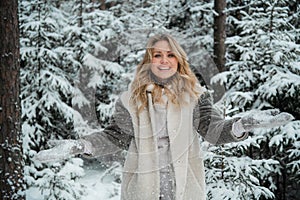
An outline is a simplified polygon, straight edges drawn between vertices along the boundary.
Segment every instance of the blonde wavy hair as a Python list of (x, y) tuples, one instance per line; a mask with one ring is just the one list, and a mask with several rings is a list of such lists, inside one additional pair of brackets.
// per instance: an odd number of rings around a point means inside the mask
[(161, 34), (150, 37), (146, 46), (146, 51), (142, 60), (137, 67), (135, 77), (131, 85), (131, 90), (132, 94), (131, 98), (134, 103), (140, 102), (139, 103), (138, 111), (140, 112), (143, 108), (147, 107), (147, 89), (148, 85), (153, 84), (153, 88), (151, 92), (153, 98), (153, 102), (162, 102), (162, 92), (161, 87), (152, 80), (151, 75), (151, 66), (153, 54), (154, 46), (158, 41), (167, 41), (171, 49), (178, 61), (178, 67), (177, 72), (168, 84), (171, 87), (165, 87), (165, 92), (168, 97), (173, 104), (179, 105), (182, 101), (184, 104), (184, 93), (188, 93), (192, 99), (198, 99), (200, 92), (200, 86), (198, 81), (195, 75), (191, 70), (187, 61), (187, 55), (183, 49), (173, 37), (167, 34)]

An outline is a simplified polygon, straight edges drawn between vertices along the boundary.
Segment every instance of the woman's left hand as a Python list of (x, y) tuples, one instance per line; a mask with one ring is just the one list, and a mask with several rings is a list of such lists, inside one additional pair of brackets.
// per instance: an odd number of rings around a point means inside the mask
[(271, 128), (279, 126), (284, 125), (293, 120), (294, 120), (294, 118), (291, 114), (284, 112), (279, 113), (281, 112), (279, 110), (275, 109), (271, 109), (269, 110), (265, 110), (263, 111), (259, 110), (255, 110), (251, 111), (239, 120), (245, 132), (250, 131), (256, 128)]

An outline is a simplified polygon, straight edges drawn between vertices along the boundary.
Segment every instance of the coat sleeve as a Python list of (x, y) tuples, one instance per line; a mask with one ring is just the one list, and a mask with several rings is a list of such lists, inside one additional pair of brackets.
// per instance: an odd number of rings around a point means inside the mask
[(194, 109), (193, 114), (193, 125), (197, 132), (207, 141), (212, 144), (222, 144), (239, 141), (245, 139), (248, 134), (246, 133), (241, 137), (236, 137), (232, 132), (232, 127), (233, 123), (240, 119), (238, 118), (234, 118), (229, 120), (225, 120), (218, 111), (214, 108), (213, 104), (213, 100), (209, 92), (205, 92), (199, 99)]
[(131, 141), (133, 137), (133, 127), (131, 117), (128, 111), (124, 106), (120, 99), (118, 99), (115, 105), (115, 111), (109, 125), (101, 132), (96, 132), (81, 138), (88, 146), (89, 152), (87, 156), (92, 157), (97, 157), (115, 153), (120, 151), (127, 150)]

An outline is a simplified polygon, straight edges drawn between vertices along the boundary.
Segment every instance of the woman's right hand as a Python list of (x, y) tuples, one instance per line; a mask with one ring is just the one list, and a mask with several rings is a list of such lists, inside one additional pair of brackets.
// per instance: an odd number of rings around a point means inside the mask
[(47, 143), (51, 148), (46, 150), (42, 150), (35, 155), (33, 159), (39, 161), (43, 163), (50, 162), (55, 162), (63, 160), (71, 157), (75, 155), (82, 154), (84, 153), (85, 146), (83, 141), (79, 139), (80, 140), (51, 140)]

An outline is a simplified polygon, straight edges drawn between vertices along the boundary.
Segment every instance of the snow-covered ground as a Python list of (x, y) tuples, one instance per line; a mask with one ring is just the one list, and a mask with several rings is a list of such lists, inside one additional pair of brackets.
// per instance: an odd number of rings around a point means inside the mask
[[(97, 169), (85, 169), (85, 176), (80, 179), (79, 181), (86, 189), (87, 194), (84, 196), (84, 200), (119, 200), (121, 196), (117, 195), (111, 195), (113, 194), (120, 194), (120, 187), (114, 183), (113, 182), (113, 177), (108, 175), (103, 176), (104, 172), (103, 170)], [(31, 188), (27, 190), (26, 195), (26, 200), (39, 200), (43, 199), (43, 197), (38, 189), (34, 188)]]

